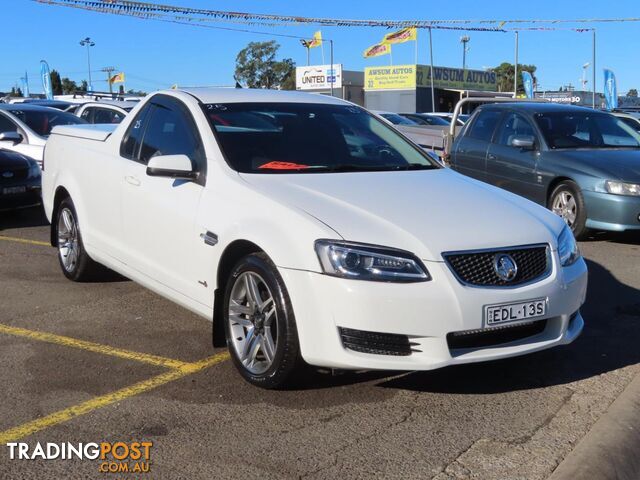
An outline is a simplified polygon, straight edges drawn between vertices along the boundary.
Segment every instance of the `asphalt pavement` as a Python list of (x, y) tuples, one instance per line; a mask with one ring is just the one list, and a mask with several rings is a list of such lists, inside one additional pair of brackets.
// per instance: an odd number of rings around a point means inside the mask
[(130, 281), (114, 275), (108, 282), (77, 284), (66, 280), (60, 271), (54, 249), (48, 246), (49, 228), (39, 209), (0, 215), (0, 470), (2, 478), (142, 478), (146, 475), (101, 473), (97, 460), (10, 460), (5, 442), (25, 442), (32, 447), (39, 442), (152, 442), (149, 478), (334, 478), (507, 479), (547, 479), (640, 372), (640, 234), (601, 234), (580, 245), (591, 272), (588, 299), (583, 311), (586, 325), (583, 335), (571, 345), (513, 359), (419, 373), (379, 372), (312, 372), (297, 388), (285, 391), (264, 391), (244, 383), (232, 367), (224, 350), (211, 346), (211, 324)]

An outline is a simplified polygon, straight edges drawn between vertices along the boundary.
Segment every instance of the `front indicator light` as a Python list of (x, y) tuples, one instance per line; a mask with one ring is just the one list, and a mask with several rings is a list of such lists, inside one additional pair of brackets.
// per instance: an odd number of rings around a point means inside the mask
[(324, 274), (345, 278), (374, 281), (393, 282), (421, 282), (430, 280), (431, 278), (426, 268), (416, 256), (406, 251), (383, 247), (347, 242), (328, 240), (319, 240), (315, 242), (315, 248)]

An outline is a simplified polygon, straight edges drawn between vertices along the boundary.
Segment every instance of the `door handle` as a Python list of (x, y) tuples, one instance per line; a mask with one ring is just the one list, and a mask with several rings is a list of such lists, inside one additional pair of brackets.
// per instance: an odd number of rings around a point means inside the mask
[(125, 181), (130, 184), (134, 186), (139, 186), (141, 185), (141, 181), (137, 178), (133, 176), (125, 176)]
[(488, 154), (488, 159), (491, 160), (496, 160), (497, 157), (493, 154)]

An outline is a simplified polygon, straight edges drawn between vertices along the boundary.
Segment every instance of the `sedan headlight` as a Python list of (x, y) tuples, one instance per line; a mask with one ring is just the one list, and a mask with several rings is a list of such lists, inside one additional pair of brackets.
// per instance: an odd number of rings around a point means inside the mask
[(619, 195), (640, 196), (640, 184), (635, 184), (616, 181), (606, 181), (605, 184), (607, 192), (612, 194)]
[(395, 282), (418, 282), (427, 281), (431, 278), (426, 268), (419, 259), (409, 252), (383, 247), (329, 240), (317, 240), (314, 245), (323, 270), (325, 274), (345, 278), (374, 281)]
[(580, 255), (579, 249), (577, 243), (573, 234), (569, 227), (565, 226), (558, 238), (558, 253), (560, 258), (560, 262), (563, 267), (569, 266), (575, 263), (579, 259)]
[(31, 179), (38, 178), (41, 176), (41, 172), (40, 167), (36, 164), (34, 164), (29, 167), (28, 173), (28, 177), (26, 178)]

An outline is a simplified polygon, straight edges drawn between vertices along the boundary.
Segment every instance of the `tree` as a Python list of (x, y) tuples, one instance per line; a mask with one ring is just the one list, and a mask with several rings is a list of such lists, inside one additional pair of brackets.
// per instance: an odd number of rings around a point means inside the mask
[(237, 80), (244, 82), (249, 88), (284, 89), (295, 89), (295, 63), (292, 59), (287, 58), (277, 62), (276, 55), (280, 46), (275, 40), (266, 42), (251, 42), (242, 50), (238, 54), (236, 60), (235, 76)]
[(142, 97), (146, 96), (147, 94), (146, 92), (139, 90), (130, 89), (125, 92), (129, 95), (141, 96)]
[(82, 80), (79, 86), (78, 87), (78, 91), (85, 92), (88, 90), (88, 84), (87, 80)]
[(51, 80), (51, 84), (52, 90), (54, 95), (61, 95), (63, 90), (62, 86), (62, 82), (59, 73), (54, 69), (55, 70), (51, 70), (50, 76)]
[(61, 81), (62, 90), (63, 94), (72, 94), (78, 91), (78, 87), (75, 81), (71, 80), (67, 77), (63, 77)]
[(17, 87), (12, 87), (10, 92), (9, 95), (11, 97), (22, 97), (24, 96), (22, 91), (21, 88)]
[(638, 97), (638, 93), (637, 89), (633, 88), (628, 91), (627, 96), (632, 97)]
[[(493, 69), (497, 76), (498, 91), (503, 92), (512, 92), (514, 88), (514, 81), (515, 69), (513, 64), (507, 62), (503, 62), (498, 66)], [(518, 93), (524, 93), (524, 86), (521, 77), (521, 72), (528, 71), (533, 76), (534, 84), (538, 82), (535, 76), (535, 72), (538, 68), (534, 65), (530, 65), (518, 64)]]

